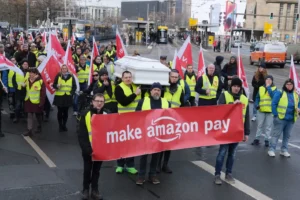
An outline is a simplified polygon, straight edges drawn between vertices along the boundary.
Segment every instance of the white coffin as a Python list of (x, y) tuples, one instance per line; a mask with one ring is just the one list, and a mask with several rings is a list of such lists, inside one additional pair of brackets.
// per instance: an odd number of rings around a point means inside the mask
[(122, 72), (126, 70), (131, 72), (133, 77), (133, 83), (138, 84), (146, 85), (150, 85), (154, 82), (158, 82), (162, 85), (168, 86), (169, 84), (169, 75), (170, 69), (164, 65), (160, 63), (160, 61), (147, 58), (143, 57), (138, 57), (126, 56), (121, 59), (117, 60), (115, 63), (115, 71), (114, 75), (121, 78), (122, 76)]

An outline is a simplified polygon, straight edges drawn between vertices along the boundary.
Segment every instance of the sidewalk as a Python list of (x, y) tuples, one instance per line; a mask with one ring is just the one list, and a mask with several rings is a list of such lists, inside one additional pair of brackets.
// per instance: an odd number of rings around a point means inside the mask
[(129, 55), (133, 55), (134, 51), (136, 51), (140, 54), (142, 55), (143, 54), (150, 54), (152, 50), (152, 44), (148, 46), (144, 45), (128, 45), (126, 48), (127, 51)]

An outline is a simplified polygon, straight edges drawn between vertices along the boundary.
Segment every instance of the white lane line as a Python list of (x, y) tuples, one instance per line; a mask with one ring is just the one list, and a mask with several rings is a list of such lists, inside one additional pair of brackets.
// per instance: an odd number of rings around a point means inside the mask
[[(295, 148), (300, 149), (300, 146), (294, 145), (296, 144), (288, 143), (288, 145)], [(283, 140), (279, 139), (279, 142), (282, 143), (282, 141)]]
[[(230, 185), (250, 196), (254, 198), (254, 199), (263, 200), (271, 200), (273, 199), (269, 197), (256, 190), (245, 184), (241, 182), (236, 179), (235, 180), (235, 184), (232, 184)], [(214, 175), (215, 171), (215, 168), (203, 161), (192, 161), (192, 163), (206, 171), (211, 174)], [(225, 179), (225, 173), (221, 172), (221, 176), (224, 181)]]
[(52, 160), (43, 152), (40, 148), (31, 138), (27, 136), (23, 136), (23, 137), (29, 144), (38, 154), (50, 168), (56, 168), (56, 166)]

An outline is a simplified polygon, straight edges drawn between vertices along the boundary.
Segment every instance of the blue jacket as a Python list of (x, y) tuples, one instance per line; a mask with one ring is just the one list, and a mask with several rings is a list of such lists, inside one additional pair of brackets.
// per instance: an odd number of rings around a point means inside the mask
[(5, 71), (1, 71), (1, 79), (5, 87), (8, 88), (8, 74), (9, 70), (3, 70)]
[[(277, 87), (273, 92), (271, 88), (273, 86), (268, 86), (270, 87), (266, 87), (267, 91), (268, 92), (270, 97), (271, 97), (272, 100), (274, 96), (274, 95), (277, 91)], [(259, 106), (260, 98), (259, 92), (258, 92), (255, 99), (255, 107), (257, 108)]]
[[(185, 91), (184, 94), (184, 103), (186, 103), (189, 99), (191, 95), (190, 89), (186, 81), (184, 80), (183, 79), (185, 87), (184, 90)], [(180, 85), (180, 80), (178, 80), (178, 84)]]
[[(284, 119), (285, 120), (289, 121), (293, 121), (294, 119), (294, 110), (295, 112), (294, 98), (293, 93), (287, 93), (288, 99), (288, 105)], [(279, 90), (277, 90), (272, 100), (272, 112), (275, 118), (276, 117), (278, 116), (277, 109), (279, 101), (282, 95), (282, 92)], [(300, 102), (298, 102), (298, 108), (300, 108)]]

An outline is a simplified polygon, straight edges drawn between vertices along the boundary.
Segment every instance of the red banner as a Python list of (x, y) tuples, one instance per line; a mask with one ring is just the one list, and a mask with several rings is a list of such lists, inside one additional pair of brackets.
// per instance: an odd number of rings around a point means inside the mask
[(92, 134), (93, 160), (104, 160), (102, 161), (115, 160), (121, 158), (132, 157), (146, 154), (150, 154), (167, 150), (173, 150), (230, 143), (243, 141), (244, 135), (244, 130), (242, 112), (242, 104), (229, 105), (168, 109), (163, 109), (120, 114), (98, 115), (93, 115), (92, 120)]

